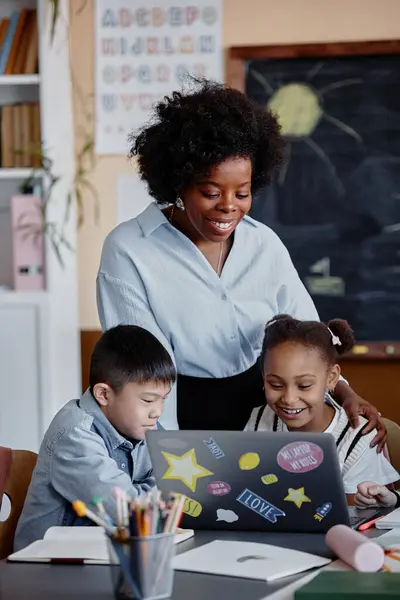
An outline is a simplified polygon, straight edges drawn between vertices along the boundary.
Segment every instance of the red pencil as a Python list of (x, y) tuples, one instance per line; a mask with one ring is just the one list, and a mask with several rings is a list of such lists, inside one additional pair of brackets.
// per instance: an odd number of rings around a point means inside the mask
[(360, 531), (364, 531), (375, 525), (376, 522), (384, 517), (386, 515), (384, 515), (362, 524), (358, 527), (359, 532)]

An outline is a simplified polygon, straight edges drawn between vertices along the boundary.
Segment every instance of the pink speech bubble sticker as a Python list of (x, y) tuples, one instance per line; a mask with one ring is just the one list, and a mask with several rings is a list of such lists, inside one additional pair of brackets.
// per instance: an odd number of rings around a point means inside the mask
[(304, 473), (313, 470), (320, 466), (323, 461), (324, 456), (323, 451), (320, 447), (313, 443), (305, 441), (300, 442), (293, 442), (283, 447), (279, 452), (277, 458), (278, 465), (283, 469), (291, 473)]
[(207, 488), (209, 493), (215, 496), (222, 496), (227, 494), (231, 492), (231, 487), (228, 483), (220, 481), (216, 481), (210, 483)]

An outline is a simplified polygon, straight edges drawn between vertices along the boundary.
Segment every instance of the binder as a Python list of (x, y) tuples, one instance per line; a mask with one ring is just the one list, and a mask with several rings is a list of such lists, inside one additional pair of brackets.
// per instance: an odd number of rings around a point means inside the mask
[(40, 209), (41, 197), (32, 195), (16, 195), (11, 198), (11, 216), (13, 232), (13, 265), (14, 289), (21, 291), (40, 291), (45, 289), (44, 260), (44, 237), (42, 231), (42, 219)]

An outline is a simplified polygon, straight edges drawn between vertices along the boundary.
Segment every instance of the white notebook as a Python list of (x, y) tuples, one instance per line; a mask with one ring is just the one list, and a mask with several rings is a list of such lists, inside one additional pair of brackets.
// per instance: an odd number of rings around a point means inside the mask
[(375, 525), (376, 529), (387, 529), (400, 528), (400, 508), (393, 511), (384, 517), (376, 521)]
[[(86, 564), (110, 564), (109, 552), (104, 531), (101, 527), (51, 527), (46, 533), (43, 539), (34, 542), (25, 548), (9, 556), (7, 560), (18, 562), (82, 562)], [(193, 530), (178, 530), (175, 536), (175, 544), (182, 542), (194, 535)]]
[(329, 564), (331, 560), (307, 553), (260, 543), (227, 541), (218, 540), (174, 557), (173, 565), (176, 570), (180, 570), (262, 580), (271, 581), (306, 571), (313, 568)]

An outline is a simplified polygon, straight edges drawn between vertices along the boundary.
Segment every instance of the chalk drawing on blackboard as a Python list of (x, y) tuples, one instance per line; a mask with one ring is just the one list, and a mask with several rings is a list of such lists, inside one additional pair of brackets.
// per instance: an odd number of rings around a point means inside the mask
[(327, 113), (324, 109), (323, 97), (331, 91), (348, 86), (364, 83), (361, 78), (348, 78), (334, 82), (319, 90), (310, 84), (311, 80), (323, 67), (323, 62), (319, 62), (306, 76), (306, 82), (291, 81), (275, 89), (264, 75), (251, 68), (250, 73), (261, 85), (269, 97), (266, 108), (277, 114), (281, 127), (281, 132), (287, 143), (287, 154), (286, 165), (280, 172), (278, 180), (279, 185), (284, 184), (288, 168), (290, 163), (291, 143), (302, 142), (308, 145), (311, 150), (323, 161), (339, 194), (344, 196), (344, 188), (333, 163), (322, 147), (313, 140), (311, 136), (322, 119), (327, 121), (348, 135), (354, 138), (359, 144), (363, 143), (361, 135), (351, 127), (339, 119)]
[(309, 267), (309, 271), (314, 274), (305, 278), (305, 284), (311, 295), (316, 295), (345, 296), (345, 282), (343, 278), (335, 276), (331, 276), (330, 272), (331, 268), (331, 262), (329, 257), (324, 257)]

